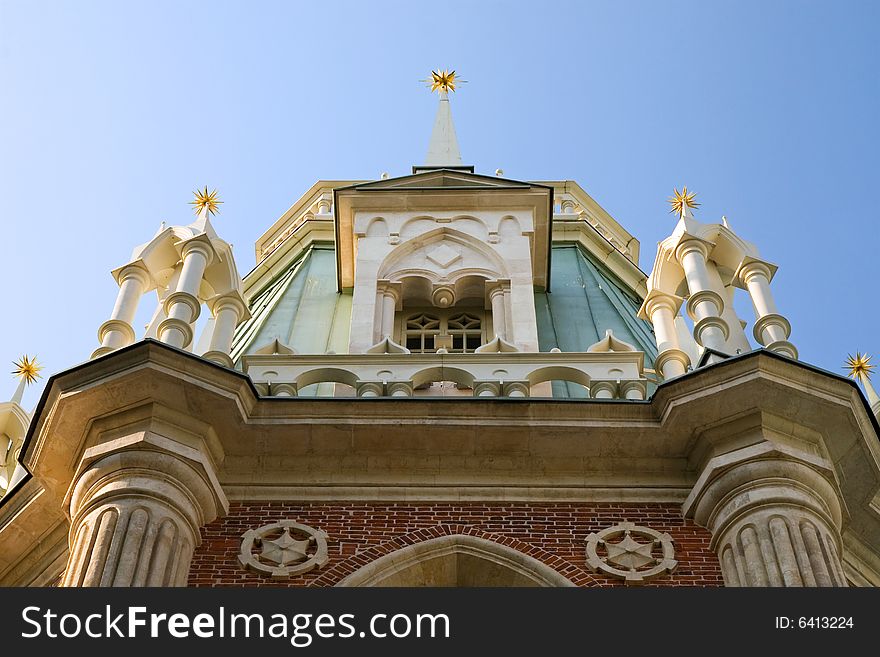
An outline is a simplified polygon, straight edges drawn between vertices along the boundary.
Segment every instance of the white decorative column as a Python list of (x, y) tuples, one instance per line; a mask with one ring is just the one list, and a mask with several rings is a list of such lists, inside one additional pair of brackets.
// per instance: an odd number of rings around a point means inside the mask
[(682, 266), (687, 282), (690, 295), (687, 304), (688, 311), (694, 321), (694, 336), (699, 345), (724, 353), (726, 347), (726, 342), (729, 332), (728, 324), (721, 316), (724, 306), (723, 298), (718, 291), (712, 289), (707, 264), (707, 260), (711, 244), (699, 238), (686, 235), (675, 249), (675, 257)]
[(394, 315), (401, 300), (399, 286), (392, 283), (387, 283), (381, 288), (382, 292), (382, 329), (379, 339), (386, 337), (394, 339)]
[(841, 562), (841, 504), (829, 465), (806, 453), (801, 456), (766, 449), (757, 444), (711, 459), (684, 505), (684, 513), (712, 531), (712, 548), (718, 554), (726, 586), (788, 587), (847, 586)]
[(92, 359), (125, 346), (134, 342), (136, 336), (132, 325), (140, 299), (146, 290), (150, 280), (149, 274), (141, 262), (135, 262), (124, 266), (114, 272), (115, 277), (120, 286), (115, 305), (111, 314), (111, 318), (102, 324), (98, 332), (99, 341), (101, 346), (93, 352)]
[(185, 586), (193, 550), (200, 541), (199, 528), (227, 511), (228, 504), (214, 473), (213, 461), (199, 450), (149, 431), (145, 431), (104, 442), (87, 450), (65, 500), (71, 520), (69, 535), (70, 553), (61, 585), (67, 587), (120, 586)]
[(198, 317), (201, 309), (198, 294), (202, 278), (207, 267), (214, 257), (214, 250), (207, 238), (200, 236), (183, 243), (181, 253), (183, 263), (176, 290), (165, 299), (164, 308), (167, 317), (158, 327), (159, 340), (177, 348), (185, 348), (191, 343), (193, 336), (191, 325)]
[(227, 367), (233, 367), (233, 362), (229, 355), (232, 344), (235, 328), (245, 319), (250, 316), (241, 295), (236, 291), (216, 296), (208, 301), (208, 305), (214, 317), (214, 326), (209, 349), (203, 356), (207, 359)]
[(658, 356), (655, 362), (655, 367), (667, 380), (685, 374), (691, 362), (688, 355), (681, 349), (675, 324), (675, 318), (683, 301), (681, 297), (663, 293), (653, 289), (646, 298), (639, 312), (640, 317), (649, 319), (653, 325), (658, 352)]
[(507, 286), (501, 281), (495, 281), (487, 284), (493, 324), (494, 334), (502, 339), (507, 339), (506, 312)]
[(747, 289), (752, 300), (756, 316), (753, 333), (756, 340), (768, 349), (794, 359), (798, 357), (797, 349), (788, 339), (792, 329), (787, 319), (778, 312), (770, 288), (770, 282), (776, 270), (775, 265), (750, 257), (746, 257), (737, 271), (736, 278), (740, 284)]

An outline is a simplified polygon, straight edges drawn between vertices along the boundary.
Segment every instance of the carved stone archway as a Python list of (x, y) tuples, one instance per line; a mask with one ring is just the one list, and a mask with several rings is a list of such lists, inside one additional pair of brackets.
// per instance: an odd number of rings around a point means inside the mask
[(399, 549), (371, 562), (343, 579), (336, 585), (342, 587), (411, 587), (428, 586), (451, 587), (562, 587), (575, 586), (571, 581), (549, 566), (528, 555), (506, 546), (480, 537), (462, 534), (453, 534), (435, 538)]

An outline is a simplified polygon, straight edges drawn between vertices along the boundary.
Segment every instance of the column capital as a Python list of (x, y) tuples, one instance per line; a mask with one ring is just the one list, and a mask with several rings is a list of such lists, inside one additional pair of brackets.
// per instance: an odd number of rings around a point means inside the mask
[(236, 314), (237, 320), (236, 324), (251, 318), (246, 303), (238, 290), (233, 290), (228, 292), (216, 295), (207, 300), (207, 305), (213, 316), (217, 316), (221, 311), (228, 308), (233, 310)]
[(138, 259), (127, 264), (112, 270), (111, 274), (120, 286), (127, 280), (134, 279), (146, 290), (152, 284), (152, 278), (143, 260)]
[(210, 240), (206, 235), (200, 234), (179, 243), (178, 246), (181, 258), (184, 259), (191, 253), (196, 252), (201, 254), (205, 257), (207, 264), (211, 264), (217, 254), (215, 249)]
[(693, 489), (683, 505), (683, 514), (712, 531), (711, 548), (719, 554), (726, 585), (731, 586), (847, 586), (840, 559), (843, 508), (832, 465), (821, 457), (793, 446), (763, 442), (716, 455), (707, 461)]
[(733, 276), (733, 281), (736, 286), (742, 289), (747, 289), (748, 282), (755, 276), (763, 276), (770, 283), (778, 270), (778, 266), (767, 261), (756, 258), (747, 255), (738, 266)]
[(709, 254), (715, 245), (714, 243), (689, 233), (683, 233), (680, 237), (673, 251), (675, 259), (680, 263), (687, 254), (693, 252), (699, 252), (704, 260), (708, 259)]
[(389, 296), (393, 298), (395, 302), (395, 309), (399, 310), (402, 309), (398, 307), (402, 300), (402, 282), (398, 281), (393, 281), (386, 279), (379, 279), (377, 282), (377, 292), (386, 296)]
[(498, 294), (503, 294), (510, 290), (510, 279), (493, 279), (485, 281), (485, 299), (488, 307), (491, 303), (491, 299)]
[(669, 310), (673, 316), (677, 314), (684, 300), (682, 297), (664, 292), (656, 289), (651, 289), (648, 293), (638, 312), (638, 316), (642, 319), (653, 322), (651, 318), (656, 310), (665, 308)]

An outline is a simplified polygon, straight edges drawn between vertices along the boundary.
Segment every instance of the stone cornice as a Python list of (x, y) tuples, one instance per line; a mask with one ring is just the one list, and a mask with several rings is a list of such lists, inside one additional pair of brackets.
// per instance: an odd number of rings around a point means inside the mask
[(0, 504), (0, 583), (27, 553), (31, 544), (17, 538), (25, 532), (39, 537), (63, 522), (62, 501), (84, 450), (121, 421), (150, 409), (156, 433), (202, 442), (216, 465), (218, 479), (229, 498), (237, 499), (291, 498), (328, 499), (360, 493), (361, 499), (476, 499), (541, 500), (628, 499), (636, 501), (683, 501), (708, 458), (750, 436), (755, 425), (776, 441), (795, 440), (825, 458), (847, 476), (838, 478), (849, 517), (843, 527), (866, 545), (880, 545), (880, 515), (872, 502), (880, 488), (880, 447), (877, 423), (857, 387), (849, 380), (764, 351), (744, 354), (663, 383), (650, 401), (469, 398), (260, 398), (249, 377), (148, 339), (50, 378), (23, 446), (23, 461), (33, 476)]

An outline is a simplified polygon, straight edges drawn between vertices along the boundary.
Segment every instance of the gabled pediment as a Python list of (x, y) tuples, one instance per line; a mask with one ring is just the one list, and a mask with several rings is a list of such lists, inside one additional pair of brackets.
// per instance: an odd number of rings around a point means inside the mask
[(449, 169), (437, 169), (428, 171), (422, 171), (409, 175), (357, 184), (347, 188), (359, 191), (427, 189), (449, 188), (498, 189), (525, 188), (531, 187), (530, 183), (472, 173), (465, 171)]

